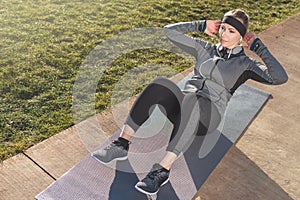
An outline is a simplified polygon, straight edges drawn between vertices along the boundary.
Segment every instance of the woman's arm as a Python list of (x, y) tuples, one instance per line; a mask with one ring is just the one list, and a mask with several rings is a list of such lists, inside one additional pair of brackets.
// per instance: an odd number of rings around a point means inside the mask
[(177, 46), (179, 47), (184, 51), (196, 57), (199, 50), (204, 49), (208, 43), (202, 40), (191, 37), (187, 35), (186, 34), (186, 33), (191, 32), (205, 32), (209, 35), (214, 36), (213, 32), (217, 32), (219, 27), (218, 23), (220, 24), (219, 20), (214, 21), (212, 20), (204, 21), (206, 20), (198, 20), (200, 21), (186, 22), (182, 22), (169, 25), (165, 26), (164, 29), (165, 34), (168, 38), (171, 41)]
[(265, 83), (272, 84), (276, 85), (285, 83), (288, 79), (287, 73), (286, 72), (282, 66), (278, 61), (270, 52), (260, 39), (253, 33), (247, 33), (244, 38), (244, 39), (248, 46), (250, 50), (255, 52), (263, 61), (265, 65), (257, 61), (253, 60), (252, 64), (250, 67), (251, 71), (256, 72), (254, 73), (255, 75), (251, 77), (253, 79), (260, 82)]

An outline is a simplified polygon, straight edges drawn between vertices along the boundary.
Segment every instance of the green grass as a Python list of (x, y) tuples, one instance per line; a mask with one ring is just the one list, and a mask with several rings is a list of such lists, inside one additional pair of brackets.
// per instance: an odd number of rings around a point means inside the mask
[[(0, 36), (0, 159), (4, 160), (45, 139), (73, 125), (72, 108), (72, 95), (73, 85), (80, 66), (89, 54), (95, 47), (123, 31), (147, 27), (162, 27), (167, 24), (182, 21), (188, 21), (200, 19), (220, 19), (225, 12), (234, 8), (240, 8), (247, 11), (251, 19), (250, 29), (258, 33), (300, 11), (300, 4), (299, 0), (272, 1), (268, 0), (256, 1), (241, 1), (183, 0), (178, 1), (162, 0), (149, 0), (145, 1), (127, 0), (72, 1), (68, 0), (2, 0), (0, 7), (0, 19), (1, 23)], [(115, 60), (112, 64), (103, 74), (97, 86), (95, 108), (98, 113), (110, 105), (114, 87), (126, 72), (135, 68), (140, 65), (155, 64), (169, 65), (173, 72), (159, 72), (169, 77), (174, 71), (179, 72), (191, 66), (191, 63), (172, 53), (164, 50), (139, 50), (128, 53)], [(139, 87), (135, 92), (139, 92), (143, 87)]]

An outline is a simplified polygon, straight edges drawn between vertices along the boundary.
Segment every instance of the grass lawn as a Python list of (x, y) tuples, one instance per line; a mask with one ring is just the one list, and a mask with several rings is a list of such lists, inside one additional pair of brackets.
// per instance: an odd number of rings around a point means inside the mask
[[(162, 0), (148, 0), (144, 1), (132, 0), (89, 0), (85, 1), (55, 0), (2, 0), (0, 6), (0, 19), (1, 23), (0, 36), (0, 160), (4, 160), (45, 139), (75, 124), (72, 113), (73, 86), (80, 67), (86, 58), (95, 47), (100, 44), (120, 33), (138, 28), (153, 27), (162, 27), (170, 23), (203, 19), (221, 19), (225, 12), (234, 8), (244, 9), (252, 19), (250, 29), (258, 33), (300, 11), (300, 0), (292, 0), (274, 1), (266, 0), (256, 1), (252, 0), (243, 1), (183, 0), (178, 1)], [(190, 62), (173, 53), (157, 49), (141, 49), (124, 54), (113, 62), (104, 72), (97, 86), (95, 108), (99, 112), (110, 106), (114, 88), (120, 79), (125, 75), (128, 70), (132, 70), (139, 65), (146, 65), (157, 64), (170, 66), (174, 72), (159, 72), (168, 76), (192, 66)], [(135, 92), (139, 92), (143, 87), (138, 87)], [(139, 81), (132, 77), (132, 82)]]

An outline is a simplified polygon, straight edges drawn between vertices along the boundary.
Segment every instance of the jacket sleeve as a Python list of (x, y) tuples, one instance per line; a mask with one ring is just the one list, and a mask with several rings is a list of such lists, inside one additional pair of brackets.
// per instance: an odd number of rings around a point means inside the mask
[(288, 79), (287, 73), (286, 72), (282, 66), (277, 60), (270, 52), (267, 48), (258, 37), (253, 42), (250, 47), (250, 50), (253, 51), (263, 60), (264, 64), (261, 63), (255, 60), (252, 60), (252, 61), (249, 67), (250, 67), (250, 71), (252, 71), (253, 72), (252, 79), (263, 83), (276, 85), (285, 83)]
[(200, 21), (186, 22), (182, 22), (168, 25), (164, 27), (164, 31), (167, 38), (177, 46), (183, 50), (184, 51), (196, 57), (198, 53), (202, 53), (200, 51), (205, 49), (209, 43), (200, 39), (194, 38), (187, 35), (186, 34), (186, 33), (191, 32), (204, 32), (206, 28), (206, 21), (204, 20), (198, 20)]

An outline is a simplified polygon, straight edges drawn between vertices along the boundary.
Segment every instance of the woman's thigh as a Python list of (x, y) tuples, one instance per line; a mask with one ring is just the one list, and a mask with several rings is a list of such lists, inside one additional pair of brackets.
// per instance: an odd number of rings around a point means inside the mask
[(169, 80), (165, 78), (160, 78), (160, 77), (153, 80), (142, 92), (137, 99), (132, 107), (127, 120), (126, 121), (127, 124), (131, 125), (134, 130), (138, 128), (142, 123), (147, 120), (156, 105), (159, 105), (160, 110), (173, 122), (180, 112), (180, 108), (181, 102), (184, 96), (183, 94), (176, 84)]

